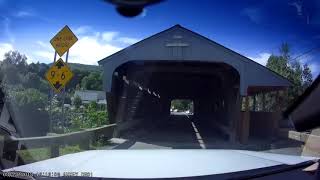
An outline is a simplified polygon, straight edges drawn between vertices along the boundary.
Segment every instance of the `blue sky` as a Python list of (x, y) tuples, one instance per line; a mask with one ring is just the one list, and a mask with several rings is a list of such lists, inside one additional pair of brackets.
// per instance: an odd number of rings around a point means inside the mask
[(291, 46), (292, 58), (296, 57), (313, 48), (319, 47), (311, 52), (300, 57), (300, 61), (310, 64), (314, 76), (320, 72), (320, 0), (284, 0), (280, 2), (276, 0), (248, 0), (244, 1), (230, 0), (223, 1), (205, 0), (190, 1), (174, 0), (168, 0), (156, 5), (147, 7), (141, 16), (134, 18), (126, 18), (119, 15), (111, 4), (105, 3), (101, 0), (70, 0), (66, 1), (58, 0), (54, 1), (44, 0), (0, 0), (0, 55), (9, 50), (17, 50), (27, 55), (29, 62), (43, 62), (48, 63), (52, 61), (54, 51), (48, 41), (66, 24), (78, 35), (79, 40), (70, 51), (70, 62), (75, 62), (89, 64), (97, 64), (97, 61), (129, 45), (174, 25), (178, 24), (203, 35), (254, 60), (264, 65), (270, 54), (277, 54), (281, 42), (288, 42)]

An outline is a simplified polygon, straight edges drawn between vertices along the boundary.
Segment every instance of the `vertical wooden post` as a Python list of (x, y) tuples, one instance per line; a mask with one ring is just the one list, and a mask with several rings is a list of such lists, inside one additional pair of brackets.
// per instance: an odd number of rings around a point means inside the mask
[(266, 100), (265, 95), (265, 94), (263, 91), (262, 96), (262, 111), (265, 112), (266, 111), (265, 104), (265, 98)]
[(3, 148), (2, 146), (1, 161), (2, 165), (6, 167), (4, 168), (14, 167), (18, 165), (18, 155), (17, 151), (20, 150), (20, 146), (18, 141), (12, 141), (10, 137), (8, 135), (4, 135), (3, 137), (2, 135), (2, 141)]
[(246, 144), (248, 141), (249, 136), (250, 132), (250, 116), (249, 103), (249, 99), (247, 95), (245, 98), (245, 111), (243, 113), (241, 131), (241, 135), (240, 142), (244, 144)]
[(117, 129), (118, 130), (114, 131), (114, 137), (119, 137), (122, 129), (121, 125), (125, 120), (127, 114), (127, 110), (128, 92), (128, 85), (126, 83), (122, 82), (120, 83), (124, 83), (122, 85), (121, 93), (118, 95), (120, 96), (117, 104), (117, 109), (115, 117), (116, 123), (118, 123)]
[(238, 89), (234, 89), (233, 95), (232, 98), (233, 103), (231, 105), (231, 132), (229, 136), (229, 141), (232, 143), (236, 142), (237, 139), (235, 138), (239, 137), (238, 132), (238, 127), (240, 123), (241, 119), (241, 115), (240, 98), (239, 91)]
[(128, 91), (127, 86), (125, 83), (123, 85), (122, 94), (120, 94), (120, 97), (118, 106), (118, 110), (116, 114), (116, 122), (121, 122), (125, 120), (126, 111), (127, 105), (127, 95)]
[(289, 88), (286, 88), (285, 93), (286, 100), (285, 104), (286, 102), (285, 106), (288, 107), (290, 103), (289, 94)]
[(279, 96), (279, 91), (276, 91), (275, 101), (276, 103), (276, 111), (279, 111), (280, 113), (281, 109), (281, 104)]
[(253, 111), (256, 111), (256, 94), (254, 94), (253, 97)]
[(85, 150), (89, 150), (90, 148), (90, 140), (88, 138), (84, 138), (83, 140), (79, 145), (80, 149)]
[(50, 148), (51, 158), (58, 157), (59, 155), (59, 145), (55, 144), (53, 144)]
[(110, 124), (115, 123), (115, 100), (114, 95), (111, 91), (110, 93), (106, 93), (107, 105), (106, 109), (107, 107), (107, 109), (109, 121)]
[(273, 138), (277, 138), (276, 137), (278, 133), (279, 125), (279, 121), (281, 120), (280, 116), (281, 112), (281, 107), (282, 103), (279, 95), (279, 91), (276, 91), (276, 97), (275, 95), (276, 101), (275, 99), (276, 104), (276, 108), (274, 113), (275, 115), (275, 117), (271, 119), (273, 120), (272, 129), (273, 130), (272, 133)]

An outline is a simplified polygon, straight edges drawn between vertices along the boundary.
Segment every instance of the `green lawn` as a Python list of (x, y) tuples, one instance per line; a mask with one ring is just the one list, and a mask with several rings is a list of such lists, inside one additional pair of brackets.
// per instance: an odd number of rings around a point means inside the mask
[[(23, 150), (18, 151), (18, 153), (24, 162), (26, 164), (43, 160), (49, 159), (50, 157), (50, 148), (39, 148), (35, 149)], [(59, 154), (60, 156), (68, 154), (80, 152), (85, 150), (80, 149), (79, 145), (75, 145), (77, 146), (68, 146), (60, 147), (59, 150)], [(100, 141), (90, 144), (90, 149), (93, 150), (97, 149), (100, 147), (108, 145), (110, 143), (107, 141)]]

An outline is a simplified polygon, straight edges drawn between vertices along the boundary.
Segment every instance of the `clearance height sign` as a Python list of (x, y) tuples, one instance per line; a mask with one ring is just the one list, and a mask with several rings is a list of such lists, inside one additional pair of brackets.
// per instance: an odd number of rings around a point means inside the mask
[(46, 78), (51, 86), (55, 91), (56, 92), (60, 92), (63, 87), (72, 79), (73, 75), (72, 71), (70, 69), (67, 65), (66, 62), (65, 64), (61, 58), (53, 64), (49, 69), (45, 75)]

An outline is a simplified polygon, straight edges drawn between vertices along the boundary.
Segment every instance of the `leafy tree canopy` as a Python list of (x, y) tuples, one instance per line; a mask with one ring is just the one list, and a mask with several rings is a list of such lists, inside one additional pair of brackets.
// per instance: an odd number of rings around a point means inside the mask
[(91, 72), (90, 74), (82, 79), (81, 84), (82, 88), (88, 90), (102, 90), (102, 73), (100, 72)]

